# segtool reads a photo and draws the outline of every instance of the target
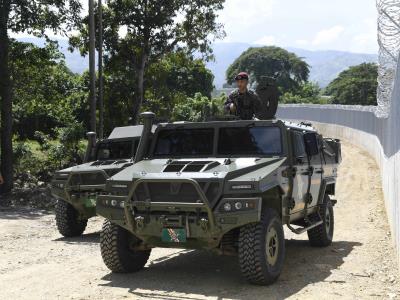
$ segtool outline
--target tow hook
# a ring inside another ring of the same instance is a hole
[[[135,219],[136,225],[138,229],[143,229],[144,227],[144,217],[142,216],[137,216]]]
[[[207,231],[208,229],[208,223],[209,223],[208,219],[204,218],[201,218],[200,221],[200,225],[203,230],[203,231]]]

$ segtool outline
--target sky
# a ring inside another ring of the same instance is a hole
[[[226,0],[223,11],[219,12],[219,22],[225,25],[226,38],[220,42],[240,42],[264,45],[274,45],[284,47],[294,47],[312,50],[337,50],[362,53],[378,53],[377,36],[377,19],[376,0]],[[85,11],[87,11],[87,0],[82,1]],[[18,37],[27,36],[19,33]]]
[[[244,42],[253,44],[272,45],[287,47],[294,47],[312,50],[337,50],[366,53],[377,53],[378,49],[377,40],[377,19],[376,0],[226,0],[225,7],[220,14],[219,21],[225,25],[226,37],[222,42]]]

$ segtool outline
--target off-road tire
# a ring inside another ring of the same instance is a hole
[[[332,203],[328,195],[325,195],[323,204],[320,206],[319,215],[317,214],[312,215],[309,217],[310,221],[317,221],[322,219],[323,223],[316,227],[307,231],[309,240],[311,246],[316,247],[326,247],[331,245],[333,239],[334,227],[334,215]]]
[[[131,248],[132,243],[140,243],[140,241],[128,231],[121,227],[112,223],[108,220],[105,220],[100,235],[100,247],[103,260],[106,266],[114,273],[126,273],[135,272],[143,269],[149,258],[151,250],[137,251]]]
[[[68,203],[63,200],[59,199],[55,206],[56,222],[58,230],[64,237],[74,237],[82,235],[87,225],[88,219],[83,218],[80,214],[72,205]]]
[[[260,222],[246,225],[240,229],[239,240],[239,263],[242,274],[250,283],[260,285],[268,285],[274,283],[280,275],[283,266],[285,255],[285,244],[284,233],[281,219],[277,212],[273,209],[268,208],[263,211]],[[274,257],[275,261],[272,265],[267,259],[272,259],[267,256],[267,237],[272,232],[274,232],[274,239],[277,246]]]

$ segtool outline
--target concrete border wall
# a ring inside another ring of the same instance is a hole
[[[364,149],[372,155],[375,159],[380,168],[386,208],[392,233],[392,237],[395,244],[399,263],[400,261],[400,207],[399,203],[400,191],[400,65],[398,67],[388,118],[381,118],[377,116],[376,107],[349,106],[333,105],[282,105],[278,111],[278,117],[283,119],[294,120],[307,120],[312,122],[314,126],[320,129],[322,133],[326,136],[336,137],[348,140]]]

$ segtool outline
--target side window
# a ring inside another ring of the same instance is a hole
[[[294,155],[296,158],[301,157],[307,158],[305,157],[307,157],[305,149],[303,134],[300,132],[293,132],[293,144],[294,150],[293,148],[294,154]]]
[[[320,135],[317,135],[318,150],[319,148],[318,154],[315,155],[311,157],[311,164],[317,164],[315,165],[321,164],[321,155],[320,151],[323,141]]]

